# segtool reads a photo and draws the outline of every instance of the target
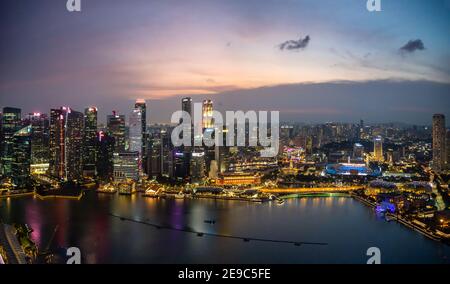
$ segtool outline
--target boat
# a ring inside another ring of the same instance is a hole
[[[277,205],[283,205],[285,202],[283,199],[277,199]]]
[[[215,224],[216,221],[214,220],[204,220],[204,223],[213,224]]]

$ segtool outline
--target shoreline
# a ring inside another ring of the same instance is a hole
[[[437,233],[434,233],[430,232],[424,228],[419,227],[419,226],[414,224],[413,221],[418,221],[417,219],[413,219],[411,222],[402,217],[400,217],[391,213],[385,213],[385,215],[391,218],[391,221],[395,221],[400,224],[419,233],[424,236],[434,241],[440,242],[442,243],[446,243],[446,239],[442,237]],[[359,196],[354,194],[350,194],[351,197],[360,202],[372,208],[376,208],[376,203],[373,203]]]

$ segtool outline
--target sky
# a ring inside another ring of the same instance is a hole
[[[367,0],[81,0],[81,12],[67,12],[65,0],[3,0],[0,5],[0,106],[20,106],[24,112],[46,112],[64,104],[80,111],[93,104],[99,108],[100,121],[113,110],[129,115],[135,98],[147,99],[150,123],[170,121],[171,113],[181,107],[180,97],[189,95],[198,101],[207,97],[213,99],[220,110],[248,109],[280,110],[282,119],[302,122],[355,121],[362,119],[374,122],[399,121],[418,124],[429,124],[433,113],[442,112],[450,119],[450,0],[381,0],[382,12],[370,12],[366,8]]]

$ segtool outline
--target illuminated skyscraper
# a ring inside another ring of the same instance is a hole
[[[27,115],[24,121],[24,125],[31,125],[32,129],[31,146],[31,165],[41,165],[48,168],[49,158],[49,120],[47,114],[37,113],[31,113]]]
[[[352,155],[354,159],[362,159],[363,157],[364,151],[364,147],[363,145],[359,143],[355,143],[353,149],[353,155]]]
[[[12,138],[13,144],[13,157],[11,165],[11,175],[14,186],[18,188],[24,188],[29,184],[30,180],[31,154],[32,125],[28,125],[15,133]]]
[[[100,130],[97,135],[97,153],[98,153],[96,166],[97,170],[97,175],[100,180],[104,181],[108,181],[112,179],[113,175],[113,156],[115,145],[114,138],[110,136],[106,133]]]
[[[205,100],[203,101],[202,110],[202,128],[205,129],[211,129],[214,127],[213,112],[213,101],[211,100]]]
[[[186,97],[182,99],[182,111],[183,111],[189,114],[191,118],[191,127],[190,131],[191,137],[191,144],[193,147],[194,139],[193,118],[192,113],[192,100],[190,97]],[[186,152],[190,152],[191,151],[191,147],[184,147],[184,149]],[[182,123],[182,120],[179,122]]]
[[[139,151],[143,165],[144,172],[148,173],[146,167],[147,155],[147,117],[146,104],[145,100],[141,99],[137,99],[135,105],[135,109],[141,110],[140,111],[141,115],[140,116],[141,132],[140,130],[141,136],[141,140],[140,142],[141,148]]]
[[[120,153],[114,153],[113,160],[113,165],[114,171],[113,175],[114,181],[119,182],[128,180],[139,181],[139,156],[138,152],[122,152]]]
[[[60,179],[69,180],[79,180],[82,176],[82,160],[84,117],[83,113],[74,111],[67,107],[62,107],[59,109],[52,109],[50,116],[50,171],[51,175]]]
[[[129,119],[129,132],[130,146],[129,150],[133,152],[138,152],[141,158],[143,154],[142,150],[143,150],[142,144],[143,146],[142,125],[142,113],[141,109],[137,108],[135,108],[131,113]]]
[[[84,116],[84,127],[83,150],[83,176],[88,177],[93,177],[96,175],[97,151],[97,117],[98,111],[96,107],[90,107],[85,109]]]
[[[384,161],[383,152],[383,140],[381,136],[376,136],[373,141],[374,143],[374,160],[377,161],[381,162]]]
[[[63,107],[59,109],[51,109],[50,114],[50,129],[49,148],[50,152],[49,169],[51,175],[60,179],[64,178],[65,174],[65,132],[66,118],[67,108]]]
[[[119,115],[114,111],[112,115],[108,115],[107,118],[107,129],[108,135],[113,137],[115,141],[115,152],[117,153],[125,151],[125,116],[123,115]]]
[[[190,160],[190,172],[191,182],[194,183],[198,183],[202,182],[205,177],[206,170],[205,159],[205,153],[199,149],[196,149],[192,154],[192,156]]]
[[[80,180],[83,175],[83,167],[82,163],[83,151],[84,114],[76,111],[70,110],[67,115],[66,134],[66,180]]]
[[[21,109],[9,107],[3,108],[2,123],[2,138],[1,153],[3,172],[8,177],[11,173],[11,166],[13,158],[13,137],[16,132],[20,129],[21,123]]]
[[[432,166],[433,170],[439,173],[445,169],[447,151],[446,153],[446,139],[445,116],[442,114],[436,114],[433,116],[432,131],[432,140],[433,138],[432,147],[433,153]]]

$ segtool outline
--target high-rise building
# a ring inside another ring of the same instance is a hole
[[[97,134],[97,140],[96,138],[97,146],[97,150],[96,150],[98,154],[96,163],[97,173],[98,178],[103,181],[108,181],[112,179],[113,175],[113,156],[115,145],[114,138],[103,131],[99,131]]]
[[[205,129],[210,129],[214,127],[213,110],[213,101],[211,100],[205,100],[203,101],[202,110],[202,128]]]
[[[20,129],[21,123],[21,109],[18,108],[8,107],[3,108],[2,123],[2,137],[1,154],[3,170],[3,174],[7,176],[11,175],[11,166],[13,158],[13,137],[16,132]]]
[[[432,152],[433,150],[432,166],[433,170],[439,173],[445,169],[447,151],[446,153],[446,139],[445,116],[442,114],[436,114],[433,116],[432,131]]]
[[[59,109],[51,109],[50,120],[50,174],[55,177],[66,180],[79,180],[82,176],[82,160],[84,117],[83,113],[74,111],[67,107],[62,107]]]
[[[178,148],[173,150],[173,154],[172,158],[173,162],[173,171],[172,173],[174,178],[182,179],[186,178],[188,175],[189,163],[189,159],[190,153],[185,152]]]
[[[59,109],[51,109],[50,114],[50,129],[49,148],[50,154],[49,167],[50,175],[61,179],[65,177],[65,152],[65,131],[67,107],[62,107]]]
[[[364,147],[363,145],[359,143],[355,143],[353,147],[353,151],[352,156],[354,159],[359,159],[363,158],[364,151]]]
[[[80,180],[83,175],[83,168],[82,159],[83,155],[84,119],[84,114],[70,109],[67,116],[66,137],[66,180]]]
[[[143,154],[142,149],[143,151],[142,121],[142,113],[141,109],[137,108],[135,108],[131,113],[129,119],[129,138],[130,142],[129,147],[129,151],[136,152],[138,152],[141,158]]]
[[[190,172],[191,182],[194,183],[198,183],[202,182],[205,177],[206,170],[205,159],[204,160],[205,153],[199,149],[195,149],[192,153],[192,155],[190,161]]]
[[[95,107],[87,107],[84,112],[84,126],[83,149],[83,176],[88,177],[94,177],[97,173],[96,165],[97,163],[97,144],[97,131],[98,109]]]
[[[129,180],[138,181],[139,179],[139,152],[122,152],[120,153],[114,153],[113,164],[114,171],[113,176],[115,182],[121,182]]]
[[[154,134],[148,137],[147,146],[147,174],[150,178],[155,178],[162,175],[162,162],[163,160],[162,155],[163,151],[162,144],[162,136],[158,134]]]
[[[32,130],[32,126],[28,125],[15,133],[12,138],[13,144],[13,157],[11,165],[11,175],[14,186],[18,188],[24,188],[29,184],[30,180],[31,156],[31,148]]]
[[[141,158],[144,171],[145,172],[147,173],[146,165],[147,157],[146,158],[147,151],[146,146],[147,148],[147,142],[146,144],[147,138],[147,115],[146,104],[145,100],[141,99],[137,99],[135,103],[135,109],[141,110],[140,111],[140,116],[141,132],[140,130],[141,136],[141,140],[140,142],[141,148],[139,151]]]
[[[383,140],[381,136],[376,136],[373,141],[374,145],[374,160],[379,162],[383,162],[384,161],[383,152]]]
[[[49,169],[48,168],[49,158],[49,120],[47,114],[37,113],[29,113],[25,119],[24,125],[31,125],[32,129],[31,140],[31,164],[37,166]]]
[[[125,129],[125,116],[123,115],[119,115],[114,111],[113,110],[113,114],[107,116],[107,129],[108,135],[113,137],[115,141],[115,152],[118,153],[125,151],[125,140],[126,136]]]
[[[191,118],[191,127],[190,131],[191,137],[191,146],[193,146],[194,142],[194,131],[193,126],[192,107],[192,99],[189,97],[185,97],[183,98],[182,99],[182,111],[183,111],[189,114]],[[191,151],[191,147],[184,147],[184,149],[186,152],[190,152]],[[182,120],[179,122],[182,123]]]

